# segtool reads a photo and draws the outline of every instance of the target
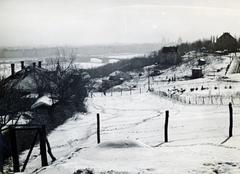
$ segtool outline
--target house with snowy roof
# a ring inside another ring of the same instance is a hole
[[[11,75],[3,80],[5,85],[12,86],[10,87],[20,91],[23,95],[31,94],[32,97],[34,93],[35,94],[42,95],[41,93],[42,92],[38,90],[41,88],[44,88],[45,83],[42,80],[41,76],[48,73],[49,72],[45,69],[41,67],[41,62],[39,61],[37,67],[35,62],[30,66],[25,67],[23,62],[21,62],[21,70],[17,72],[15,72],[15,64],[11,64]]]

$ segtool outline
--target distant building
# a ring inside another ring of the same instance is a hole
[[[167,54],[172,53],[177,54],[178,52],[178,47],[174,46],[169,46],[171,47],[163,47],[162,49],[162,53]]]
[[[192,71],[192,78],[194,79],[203,77],[202,68],[193,68]]]
[[[206,60],[202,58],[201,58],[199,59],[198,60],[198,66],[201,66],[206,64]]]
[[[235,52],[237,51],[237,41],[233,36],[232,37],[230,33],[226,32],[224,33],[217,39],[216,44],[216,50],[224,52],[224,53]]]
[[[181,57],[178,52],[178,47],[174,46],[170,46],[168,47],[163,47],[161,50],[162,57],[161,55],[160,58],[160,63],[171,65],[173,65],[179,63],[181,59]]]
[[[121,71],[116,71],[110,74],[109,75],[109,80],[118,81],[126,80],[130,80],[131,78],[131,76],[127,73],[125,73]]]

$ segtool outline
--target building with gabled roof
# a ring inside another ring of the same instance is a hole
[[[34,64],[31,66],[23,67],[20,71],[16,72],[12,68],[12,74],[8,77],[2,80],[5,85],[8,85],[15,89],[19,90],[25,94],[36,93],[38,93],[37,87],[38,89],[41,85],[42,88],[44,84],[42,81],[41,75],[46,74],[47,74],[48,71],[45,69]]]
[[[230,33],[226,32],[224,33],[217,39],[216,44],[216,50],[223,51],[226,53],[232,52],[236,52],[237,51],[237,47],[238,47],[237,41]]]

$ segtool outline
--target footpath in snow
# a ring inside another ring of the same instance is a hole
[[[190,105],[161,98],[150,93],[141,93],[133,92],[133,94],[125,93],[121,96],[119,93],[112,96],[102,96],[98,92],[93,98],[89,98],[86,103],[88,107],[88,114],[83,114],[79,113],[54,130],[48,137],[51,145],[53,154],[56,156],[57,160],[45,168],[40,168],[39,146],[34,149],[33,154],[27,167],[25,173],[30,173],[34,171],[37,173],[56,173],[70,174],[80,169],[91,168],[97,173],[151,173],[164,174],[169,173],[173,174],[186,173],[240,173],[240,110],[239,106],[233,106],[234,116],[234,128],[233,137],[223,144],[221,144],[228,136],[229,115],[227,106],[207,105]],[[170,112],[169,122],[169,143],[163,143],[164,137],[164,122],[166,109]],[[101,122],[101,144],[97,146],[96,127],[96,114],[100,112]],[[23,161],[26,156],[27,151],[21,157]]]

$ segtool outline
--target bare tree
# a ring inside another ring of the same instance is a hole
[[[83,92],[85,89],[85,85],[86,81],[82,78],[82,73],[83,71],[78,69],[73,66],[74,59],[70,59],[68,62],[65,60],[56,59],[52,59],[51,64],[46,72],[38,73],[36,76],[37,86],[37,90],[42,93],[46,93],[50,94],[51,98],[60,102],[67,102],[71,101],[74,97],[83,95],[83,96],[87,95]],[[79,90],[80,92],[82,94],[79,94]]]
[[[14,88],[14,84],[5,84],[4,79],[0,81],[0,130],[10,122],[11,122],[11,120],[13,124],[17,124],[18,121],[22,114],[27,110],[28,106],[27,102],[26,100],[22,98],[22,93],[20,89],[18,89]],[[13,121],[14,119],[15,121],[14,123]]]

